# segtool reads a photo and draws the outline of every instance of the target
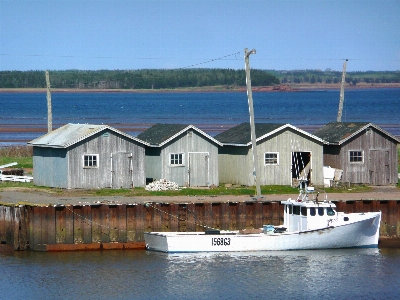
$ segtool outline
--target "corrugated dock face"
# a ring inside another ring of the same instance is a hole
[[[112,205],[104,204],[73,206],[50,206],[44,207],[23,205],[19,206],[0,206],[0,246],[7,247],[17,250],[57,251],[78,250],[123,249],[144,249],[144,232],[151,231],[179,231],[184,232],[203,231],[211,228],[223,230],[234,230],[260,228],[266,224],[283,224],[283,206],[278,202],[229,202],[227,203],[195,203],[181,204],[151,203]],[[400,201],[382,201],[349,201],[336,203],[338,211],[350,212],[359,212],[382,211],[381,236],[387,236],[391,237],[400,235]]]

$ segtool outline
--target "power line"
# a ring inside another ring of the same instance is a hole
[[[235,55],[235,60],[237,60],[236,56],[241,54],[239,53],[241,52],[234,52],[236,53],[229,54],[222,57],[213,59],[199,63],[191,65],[185,67],[179,68],[177,69],[185,69],[194,67],[200,65],[208,63],[219,60],[226,60],[223,58],[229,57]]]

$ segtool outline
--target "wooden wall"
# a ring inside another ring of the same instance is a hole
[[[395,185],[398,181],[397,168],[398,164],[397,151],[397,146],[396,142],[389,138],[381,132],[373,128],[369,128],[368,130],[363,132],[348,142],[340,146],[325,146],[324,153],[324,164],[336,168],[343,169],[342,181],[358,184],[385,185]],[[349,151],[363,151],[364,155],[364,161],[355,163],[349,162]]]
[[[141,243],[142,248],[144,239],[143,233],[147,231],[203,231],[209,227],[224,230],[231,230],[259,228],[266,224],[283,224],[283,206],[278,202],[248,202],[226,203],[214,202],[216,203],[192,203],[186,204],[144,203],[133,205],[124,204],[120,205],[54,206],[43,207],[35,206],[0,206],[0,244],[11,246],[15,250],[24,250],[29,249],[41,251],[68,250],[119,249],[133,248]],[[348,213],[357,212],[382,211],[382,219],[380,232],[382,236],[400,236],[400,201],[382,201],[349,201],[336,203],[338,211],[343,211]]]
[[[208,185],[219,185],[218,158],[218,146],[197,132],[189,130],[178,138],[163,146],[160,154],[161,159],[157,161],[148,159],[146,162],[153,163],[160,163],[161,177],[173,182],[175,182],[180,186],[188,186],[190,182],[199,182],[196,177],[198,172],[200,175],[203,170],[188,170],[189,162],[189,157],[190,153],[201,153],[208,154]],[[170,153],[184,153],[184,160],[182,166],[170,166]],[[150,170],[154,169],[154,166],[149,166]]]
[[[110,187],[117,188],[145,187],[145,167],[144,163],[145,151],[144,146],[140,143],[118,134],[112,131],[103,131],[84,140],[66,149],[56,149],[44,147],[33,147],[34,151],[33,155],[34,173],[34,184],[37,185],[70,189],[73,188],[106,188]],[[98,168],[83,168],[83,154],[99,154]],[[117,156],[121,153],[131,157],[129,163],[125,163],[118,166],[112,163],[112,155]],[[115,184],[113,176],[121,179],[121,176],[127,177]]]
[[[323,144],[317,142],[311,138],[303,135],[291,129],[287,129],[257,143],[258,162],[260,173],[257,177],[261,185],[292,185],[292,152],[310,152],[312,169],[311,174],[311,182],[315,185],[323,186]],[[254,185],[253,166],[253,160],[251,146],[225,146],[220,149],[219,167],[220,165],[220,182],[252,186]],[[267,152],[275,152],[279,153],[279,165],[265,165],[264,160],[264,154]]]

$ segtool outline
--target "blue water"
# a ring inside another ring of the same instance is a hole
[[[241,253],[185,254],[167,254],[143,251],[117,251],[45,253],[35,252],[18,252],[8,255],[0,254],[0,299],[200,299],[398,299],[400,292],[400,249],[343,249],[337,250],[264,252]]]
[[[210,134],[214,135],[234,125],[249,121],[247,94],[243,92],[216,92],[211,93],[52,93],[53,129],[69,123],[107,124],[135,136],[155,123],[174,123],[193,124]],[[339,90],[320,91],[253,93],[255,117],[256,122],[288,123],[310,131],[336,120],[339,100]],[[44,134],[47,129],[47,102],[45,93],[0,93],[0,143],[26,142]],[[342,121],[371,122],[400,137],[400,89],[363,89],[346,91]],[[18,133],[10,128],[37,128],[42,131]]]

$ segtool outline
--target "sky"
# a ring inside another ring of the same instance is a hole
[[[280,70],[329,69],[341,71],[345,59],[349,59],[346,71],[400,71],[400,0],[281,0],[76,0],[45,0],[39,1],[17,0],[0,0],[0,70],[98,70],[102,69],[117,70],[199,68],[223,68],[244,69],[244,48],[255,49],[257,53],[250,56],[250,68]]]

